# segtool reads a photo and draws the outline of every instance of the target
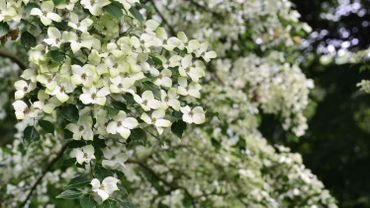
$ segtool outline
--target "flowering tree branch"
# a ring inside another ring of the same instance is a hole
[[[206,12],[208,12],[212,14],[214,16],[218,18],[222,18],[223,18],[223,14],[222,16],[221,14],[214,11],[209,10],[208,8],[203,5],[199,4],[199,3],[193,0],[188,0],[189,2],[198,8]],[[221,20],[223,19],[219,19]]]
[[[126,162],[131,163],[133,163],[138,165],[143,169],[146,171],[155,178],[160,181],[164,183],[163,184],[170,188],[169,192],[170,191],[171,192],[175,190],[183,190],[188,198],[191,200],[192,206],[194,208],[196,207],[195,200],[194,198],[186,188],[181,186],[174,182],[169,182],[161,177],[152,169],[146,164],[143,162],[135,160],[129,160]]]
[[[154,9],[161,18],[163,22],[168,28],[169,30],[171,35],[176,35],[176,31],[175,30],[169,23],[164,16],[160,11],[153,0],[149,0],[151,3]]]
[[[1,50],[0,48],[0,56],[5,58],[9,58],[10,59],[14,62],[23,70],[24,70],[28,67],[27,66],[17,55],[5,50]]]
[[[57,154],[55,158],[51,161],[50,162],[42,172],[38,179],[36,181],[32,186],[30,190],[27,195],[26,199],[22,202],[21,207],[24,207],[30,199],[34,191],[37,187],[42,181],[42,180],[49,171],[51,171],[51,170],[56,162],[58,162],[62,157],[64,153],[67,149],[68,145],[70,142],[64,144],[60,151]]]

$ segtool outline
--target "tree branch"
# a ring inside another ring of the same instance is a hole
[[[177,35],[176,34],[176,31],[175,30],[169,23],[164,16],[159,10],[154,1],[155,0],[149,0],[153,6],[154,9],[161,18],[163,22],[168,28],[170,30],[170,34],[173,36]]]
[[[58,152],[56,156],[47,166],[42,172],[38,179],[36,181],[32,186],[26,198],[22,203],[20,207],[24,207],[30,199],[34,191],[37,187],[42,181],[42,180],[45,176],[52,168],[57,161],[62,158],[62,157],[68,146],[69,142],[65,144],[64,144],[60,151]]]
[[[11,59],[13,62],[17,63],[18,66],[23,70],[27,69],[27,65],[15,54],[11,53],[11,52],[0,49],[0,56],[3,57]]]
[[[165,185],[170,188],[170,192],[171,191],[179,189],[184,191],[186,195],[190,198],[192,205],[193,208],[195,208],[196,207],[195,200],[194,198],[186,188],[181,186],[176,183],[172,182],[172,183],[162,178],[152,169],[144,163],[140,161],[130,159],[126,161],[129,163],[133,163],[138,165],[143,169],[147,171],[155,178],[160,181]]]
[[[208,12],[212,14],[214,16],[218,18],[222,18],[220,20],[224,19],[223,18],[223,15],[219,13],[209,10],[210,9],[205,6],[200,4],[194,0],[188,0],[188,2],[189,2],[200,9],[206,12]]]

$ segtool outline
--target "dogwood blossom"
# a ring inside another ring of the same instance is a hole
[[[62,21],[62,19],[57,13],[53,12],[54,8],[54,4],[53,1],[43,1],[40,8],[33,8],[30,13],[30,14],[35,16],[39,16],[40,19],[42,23],[46,26],[50,25],[53,21],[58,22]]]
[[[160,135],[161,134],[163,133],[163,128],[171,126],[171,122],[169,120],[165,119],[164,120],[165,112],[164,110],[154,110],[150,116],[148,114],[144,113],[142,114],[140,118],[148,124],[154,125]]]
[[[203,108],[198,106],[192,109],[188,106],[184,106],[186,107],[181,107],[181,109],[180,109],[183,114],[183,117],[182,117],[185,122],[190,123],[201,124],[205,122],[205,114]]]
[[[124,111],[120,111],[117,116],[114,117],[113,121],[109,122],[107,126],[107,132],[112,134],[116,134],[116,133],[120,134],[123,138],[127,139],[130,136],[131,132],[130,130],[133,129],[138,126],[138,122],[135,118],[131,117],[127,117],[126,113]]]
[[[92,145],[88,145],[81,148],[78,148],[74,149],[74,153],[77,163],[81,164],[85,163],[89,163],[92,159],[95,159],[94,151],[94,147]]]
[[[94,192],[100,197],[101,201],[103,201],[107,200],[112,193],[118,190],[117,184],[119,181],[118,179],[110,176],[105,178],[104,178],[102,182],[95,178],[91,181],[92,191]]]

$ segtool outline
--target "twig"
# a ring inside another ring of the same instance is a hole
[[[58,160],[62,157],[68,146],[69,142],[64,145],[63,146],[56,156],[47,166],[43,171],[39,177],[36,181],[32,186],[26,198],[22,203],[20,207],[24,207],[30,199],[34,191],[41,182],[42,180],[45,176],[51,169]]]
[[[130,159],[126,161],[129,163],[134,163],[138,165],[142,168],[147,171],[154,177],[165,185],[170,188],[170,192],[171,191],[179,189],[184,191],[186,195],[190,198],[192,205],[193,208],[195,208],[196,207],[195,200],[194,198],[186,188],[181,186],[176,183],[172,182],[172,183],[162,178],[152,169],[144,163],[140,161]]]
[[[223,15],[214,11],[209,10],[209,8],[205,7],[207,6],[202,5],[197,2],[193,0],[188,0],[190,3],[202,10],[206,12],[212,13],[211,14],[214,16],[218,18],[222,18],[222,19],[220,19],[221,21],[223,18]]]
[[[17,63],[18,66],[23,70],[27,69],[27,66],[17,55],[7,51],[3,50],[0,49],[0,56],[3,57],[11,59],[13,62]]]
[[[160,11],[156,5],[154,1],[155,0],[149,0],[153,6],[154,9],[161,18],[163,21],[163,23],[167,26],[170,31],[170,33],[173,37],[174,36],[176,35],[176,31],[175,30],[169,23],[164,16]]]

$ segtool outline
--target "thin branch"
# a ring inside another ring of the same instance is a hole
[[[194,0],[188,0],[190,3],[202,10],[206,12],[210,13],[214,16],[218,18],[224,18],[223,15],[214,11],[208,10],[210,9],[205,6],[200,4]]]
[[[11,52],[0,49],[0,56],[3,57],[11,59],[13,62],[17,63],[18,66],[23,70],[27,69],[27,65],[15,54],[11,53]]]
[[[176,183],[172,182],[173,183],[169,182],[161,177],[152,169],[143,162],[129,159],[129,160],[126,161],[129,163],[133,163],[138,165],[142,168],[147,171],[154,177],[165,185],[170,188],[170,191],[177,190],[179,189],[184,191],[186,195],[190,198],[192,205],[193,208],[195,208],[196,207],[195,200],[194,198],[186,188],[181,186]]]
[[[168,28],[170,30],[170,34],[173,36],[177,35],[176,34],[176,31],[175,30],[169,23],[164,16],[160,11],[156,5],[154,1],[155,0],[149,0],[153,6],[154,8],[154,9],[161,18],[163,22]]]
[[[69,142],[63,145],[63,146],[56,156],[47,166],[42,172],[38,179],[36,181],[32,186],[26,198],[22,203],[20,207],[24,207],[30,199],[34,191],[37,187],[42,181],[42,180],[45,176],[52,168],[56,162],[58,162],[59,159],[61,159],[68,146]]]

